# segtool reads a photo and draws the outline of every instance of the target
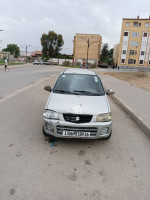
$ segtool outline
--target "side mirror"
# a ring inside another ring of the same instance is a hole
[[[114,93],[115,92],[111,89],[108,89],[106,92],[107,95],[113,95]]]
[[[51,92],[52,90],[53,89],[49,86],[45,86],[44,89],[45,90]]]

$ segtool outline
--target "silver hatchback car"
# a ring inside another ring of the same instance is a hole
[[[43,135],[54,137],[73,138],[95,139],[102,138],[107,139],[111,137],[112,129],[112,115],[110,107],[107,96],[108,95],[115,93],[111,90],[105,91],[101,81],[98,75],[93,71],[86,69],[67,69],[60,75],[53,89],[52,90],[50,86],[46,86],[44,89],[51,92],[44,110],[43,115]]]

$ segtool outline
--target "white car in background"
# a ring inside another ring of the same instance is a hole
[[[35,65],[39,65],[40,64],[38,60],[34,60],[33,64]]]

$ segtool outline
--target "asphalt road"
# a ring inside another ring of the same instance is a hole
[[[22,68],[17,68],[9,70],[5,72],[4,70],[2,71],[0,71],[0,97],[4,96],[3,95],[26,85],[32,83],[41,78],[49,76],[49,75],[58,74],[62,71],[64,70],[64,68],[56,66],[39,65],[35,65],[35,66],[26,67]]]
[[[122,110],[110,100],[113,114],[113,134],[111,139],[107,141],[101,140],[89,140],[59,139],[55,141],[55,144],[44,138],[42,134],[42,113],[49,93],[43,90],[43,87],[48,84],[53,85],[56,79],[53,75],[49,80],[34,86],[11,97],[0,103],[0,200],[80,200],[148,200],[150,196],[150,141]]]

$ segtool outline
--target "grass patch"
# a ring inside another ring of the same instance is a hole
[[[11,66],[15,65],[22,65],[26,63],[17,63],[11,62],[9,63],[8,61],[8,66],[9,66],[13,65]],[[0,65],[5,65],[5,62],[0,62]]]

